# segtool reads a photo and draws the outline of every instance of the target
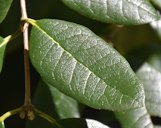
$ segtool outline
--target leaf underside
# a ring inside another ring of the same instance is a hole
[[[143,107],[138,109],[137,109],[124,112],[116,112],[116,115],[120,122],[122,126],[122,128],[153,128],[153,125],[151,121],[150,117],[145,107]]]
[[[54,86],[62,92],[85,104],[98,109],[123,110],[136,108],[140,107],[144,105],[144,93],[142,85],[133,72],[130,67],[126,60],[116,51],[109,45],[96,35],[88,29],[82,26],[72,23],[64,21],[58,20],[53,20],[48,19],[44,20],[38,20],[40,21],[28,20],[33,26],[30,38],[30,56],[32,63],[40,74],[44,81],[53,86]]]
[[[13,0],[0,0],[0,23],[3,21],[7,14],[11,5],[12,1]]]
[[[0,48],[0,72],[1,72],[3,64],[4,54],[6,45],[5,45],[1,47]],[[1,36],[0,39],[0,45],[4,40]]]
[[[154,116],[158,116],[161,117],[161,107],[160,109],[161,104],[160,99],[161,101],[161,94],[160,96],[161,90],[161,72],[157,71],[157,70],[147,63],[146,63],[138,70],[137,74],[141,81],[143,82],[145,91],[146,101],[146,105],[147,109],[150,114],[150,115]]]
[[[65,4],[73,9],[78,12],[93,19],[108,23],[121,24],[132,24],[132,25],[148,23],[149,22],[158,20],[160,16],[159,15],[152,5],[148,0],[62,0]]]

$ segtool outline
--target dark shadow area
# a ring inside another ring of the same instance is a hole
[[[156,57],[157,60],[159,56],[161,59],[161,45],[159,44],[147,44],[149,45],[144,45],[139,48],[138,48],[135,50],[134,50],[127,55],[126,58],[130,64],[132,68],[135,72],[139,69],[142,64],[146,62],[153,63],[154,63]],[[160,66],[158,65],[157,67],[157,64],[154,64],[156,69],[159,70],[160,70]]]
[[[40,81],[36,89],[33,101],[34,106],[41,111],[51,116],[55,119],[59,119],[59,117],[56,111],[52,96],[51,97],[51,92],[48,87],[48,86],[43,84],[43,81]],[[52,124],[45,120],[37,116],[36,116],[35,120],[31,121],[27,121],[26,126],[27,124],[27,128],[34,128],[38,127],[41,128],[45,127],[49,128],[50,127],[52,128]]]
[[[161,118],[160,117],[156,117],[152,116],[151,117],[152,122],[156,125],[160,125],[161,127]]]
[[[103,110],[99,110],[88,107],[85,107],[85,108],[82,113],[82,118],[94,119],[99,121],[102,122],[102,123],[107,125],[113,128],[121,128],[121,126],[119,122],[117,120],[113,112],[111,111],[105,110],[107,111]]]

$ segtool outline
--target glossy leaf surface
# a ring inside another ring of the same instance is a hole
[[[50,19],[35,21],[30,19],[29,21],[33,26],[30,38],[30,56],[32,63],[45,81],[50,85],[54,86],[62,92],[89,106],[99,109],[122,110],[136,108],[140,107],[144,105],[144,93],[142,85],[130,67],[127,61],[115,50],[107,43],[97,36],[92,32],[88,29],[82,26],[72,23],[64,21],[58,20],[50,20]]]
[[[146,63],[138,70],[137,74],[141,81],[143,82],[145,91],[146,101],[146,106],[149,113],[154,116],[160,116],[161,118],[161,107],[160,109],[161,103],[161,72],[160,72],[147,63]]]
[[[3,21],[7,14],[11,5],[12,1],[13,0],[0,0],[0,23]]]
[[[157,20],[159,17],[158,13],[157,12],[152,5],[148,0],[106,0],[62,0],[64,3],[73,9],[82,14],[94,19],[104,22],[108,23],[123,24],[141,24]]]
[[[4,54],[6,45],[5,45],[1,47],[0,48],[0,72],[1,72],[3,64]],[[0,39],[0,45],[4,40],[1,36]]]
[[[153,128],[153,124],[152,123],[149,115],[145,107],[143,107],[138,109],[137,109],[124,112],[116,112],[116,116],[117,116],[122,126],[122,128]]]

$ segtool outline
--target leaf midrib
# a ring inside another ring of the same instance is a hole
[[[108,86],[113,89],[115,89],[118,93],[119,91],[122,95],[126,96],[132,100],[134,100],[134,98],[128,95],[123,93],[119,90],[115,88],[114,88],[108,84],[101,78],[97,75],[96,74],[95,72],[91,71],[88,67],[78,60],[69,52],[63,47],[55,40],[50,36],[51,35],[46,32],[47,31],[42,30],[44,29],[40,27],[37,23],[37,21],[33,22],[34,21],[29,21],[29,23],[30,23],[38,29],[43,33],[50,39],[63,49],[66,53],[75,59],[78,64],[79,62],[79,64],[84,66],[86,68],[96,76],[100,78],[106,85],[106,88]],[[137,102],[139,103],[138,100]],[[135,101],[136,103],[136,100]]]
[[[135,5],[139,11],[139,8],[143,9],[143,10],[152,15],[156,17],[158,17],[158,15],[157,15],[151,11],[147,10],[148,9],[141,6],[142,4],[142,3],[139,5],[132,1],[126,1],[129,2],[131,4]],[[79,7],[79,6],[74,0],[73,3]],[[92,12],[94,11],[90,8],[88,9],[93,11]],[[91,2],[91,1],[90,0],[90,2]],[[152,5],[151,4],[151,6],[152,6]],[[107,9],[107,8],[106,7],[106,9]]]

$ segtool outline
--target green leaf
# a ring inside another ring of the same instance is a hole
[[[59,116],[61,119],[70,118],[76,118],[80,117],[79,111],[79,107],[77,102],[73,99],[65,95],[58,90],[52,86],[49,86],[49,88],[51,92],[51,93],[53,96],[55,107]]]
[[[5,126],[4,122],[0,122],[0,128],[5,128]]]
[[[42,111],[48,114],[56,119],[74,118],[76,118],[80,117],[78,104],[76,101],[65,95],[52,86],[48,85],[46,85],[41,79],[38,85],[34,96],[33,103],[34,105]],[[41,127],[49,128],[53,126],[44,120],[40,118],[38,118],[33,121],[32,122],[28,121],[27,122],[26,128],[30,128]],[[41,101],[43,102],[40,102]]]
[[[0,23],[3,21],[7,14],[11,5],[12,1],[13,0],[0,0]]]
[[[0,47],[0,72],[1,72],[3,64],[4,54],[6,46],[5,44],[4,46]],[[0,39],[0,44],[2,44],[4,40],[1,36]]]
[[[62,92],[72,97],[80,102],[95,108],[99,109],[122,110],[136,108],[140,107],[144,105],[144,91],[142,85],[130,67],[127,61],[115,50],[107,43],[97,36],[92,32],[88,29],[80,25],[64,21],[58,20],[51,20],[49,19],[36,21],[29,19],[28,20],[33,26],[30,38],[30,56],[32,63],[40,74],[44,81],[50,85],[54,86]]]
[[[48,102],[49,104],[50,102],[52,103],[44,106],[40,106],[39,104],[39,107],[45,107],[42,109],[47,109],[49,114],[51,114],[52,113],[51,111],[53,111],[52,108],[54,109],[55,108],[57,113],[61,119],[68,118],[76,118],[80,117],[79,111],[79,107],[77,102],[73,99],[65,95],[55,88],[53,86],[47,85],[42,81],[41,80],[38,86],[34,100],[37,104],[36,105],[39,103],[40,105],[39,101],[42,100],[42,97],[44,97],[43,100]],[[50,110],[50,113],[49,112]]]
[[[154,116],[160,116],[161,118],[161,94],[160,96],[161,92],[161,72],[157,71],[157,70],[147,63],[146,63],[142,65],[138,71],[137,74],[141,81],[143,82],[144,86],[145,93],[146,99],[145,97],[146,101],[146,106],[149,113]]]
[[[156,45],[152,44],[154,45],[147,45],[143,47],[142,47],[136,51],[134,51],[134,55],[137,57],[136,63],[137,62],[141,61],[141,65],[137,70],[137,75],[138,77],[142,82],[144,86],[145,94],[145,101],[146,107],[148,111],[149,114],[153,116],[157,116],[161,117],[161,107],[160,109],[161,103],[161,94],[160,96],[161,90],[161,47],[160,45]],[[136,54],[137,52],[137,56]]]
[[[66,5],[78,12],[93,19],[108,23],[123,24],[142,24],[157,20],[160,16],[159,15],[152,5],[148,0],[125,0],[116,0],[118,1],[110,0],[68,0],[62,0]]]
[[[122,126],[122,128],[153,128],[153,124],[152,123],[149,115],[145,107],[143,107],[138,109],[137,109],[124,112],[115,112],[116,115],[120,122]]]

